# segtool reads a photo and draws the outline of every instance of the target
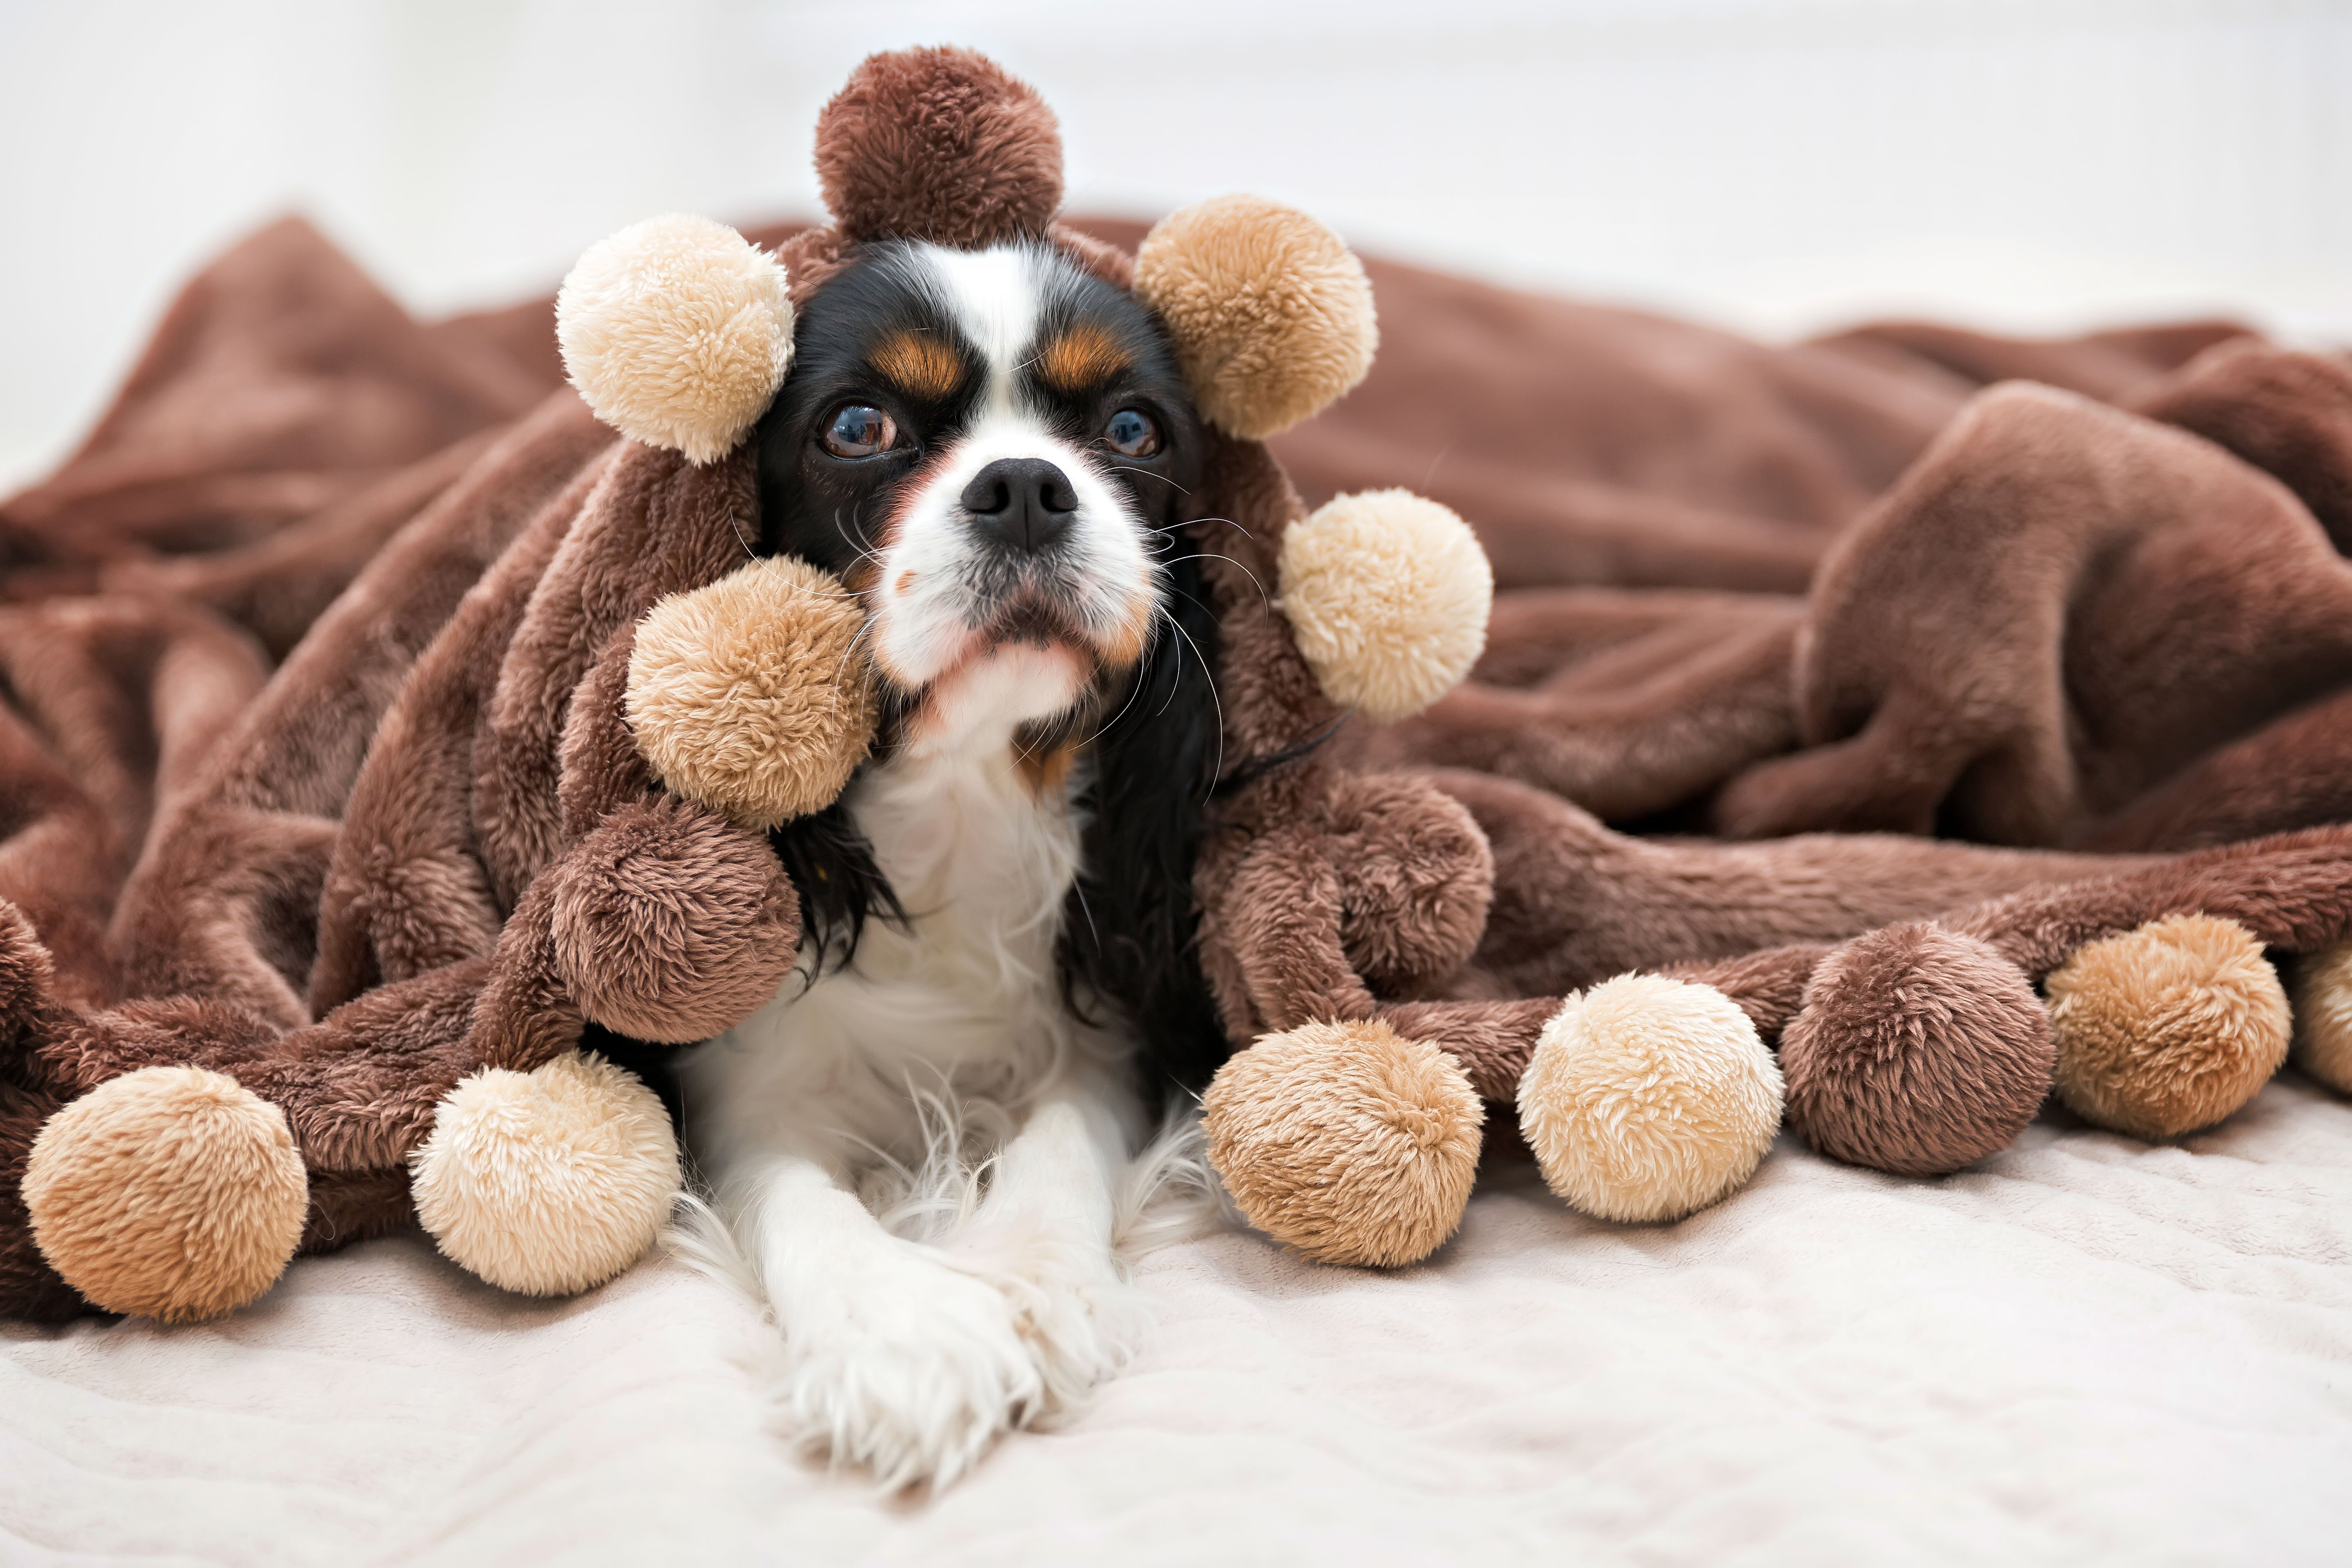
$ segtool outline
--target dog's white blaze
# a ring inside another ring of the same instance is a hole
[[[1139,1202],[1136,1172],[1180,1169],[1164,1147],[1130,1162],[1141,1112],[1121,1065],[1128,1043],[1081,1021],[1063,1002],[1055,964],[1063,909],[1081,860],[1076,777],[1038,787],[1017,765],[1012,743],[1019,725],[1067,709],[1091,673],[1069,649],[976,646],[962,574],[977,548],[959,517],[957,497],[979,468],[999,457],[1044,456],[1064,468],[1081,503],[1064,593],[1108,629],[1151,601],[1144,527],[1086,458],[1021,405],[1014,373],[1035,331],[1034,260],[1020,249],[966,255],[922,253],[966,333],[989,356],[989,405],[909,509],[882,563],[872,618],[886,666],[906,685],[929,685],[923,721],[898,752],[853,784],[847,806],[912,921],[868,923],[853,968],[833,968],[806,988],[797,974],[745,1023],[688,1056],[681,1069],[691,1142],[717,1205],[689,1224],[680,1247],[764,1295],[784,1335],[778,1405],[793,1431],[891,1485],[952,1479],[1007,1428],[1068,1405],[1123,1360],[1139,1315],[1116,1265],[1120,1205]],[[952,1095],[971,1118],[1020,1129],[994,1151],[986,1196],[944,1237],[927,1244],[892,1234],[866,1208],[876,1170],[922,1165],[939,1152],[923,1095]]]
[[[985,397],[990,414],[1011,414],[1015,409],[1017,372],[1034,348],[1039,318],[1038,253],[1028,247],[1004,246],[980,252],[960,252],[925,245],[908,253],[910,265],[922,272],[929,292],[951,313],[969,342],[978,350],[988,370]]]

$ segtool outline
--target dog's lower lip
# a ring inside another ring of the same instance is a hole
[[[1092,642],[1073,616],[1058,605],[1028,596],[1001,606],[974,628],[976,638],[982,648],[1019,643],[1045,646],[1058,642],[1085,647]]]

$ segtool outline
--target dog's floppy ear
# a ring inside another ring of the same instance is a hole
[[[1360,264],[1336,233],[1303,213],[1255,196],[1231,195],[1197,204],[1164,218],[1146,237],[1136,258],[1134,290],[1167,325],[1193,399],[1206,418],[1234,436],[1262,440],[1313,416],[1354,387],[1370,370],[1378,337],[1370,287]]]
[[[856,243],[903,237],[968,250],[1045,234],[1062,201],[1063,155],[1055,117],[1035,91],[977,52],[950,47],[877,53],[865,60],[819,115],[814,154],[824,198],[842,237]]]
[[[768,407],[790,364],[793,321],[782,264],[723,225],[692,216],[667,216],[641,221],[590,247],[566,278],[557,300],[557,338],[569,378],[598,417],[635,440],[679,452],[697,464],[710,462],[732,448]]]

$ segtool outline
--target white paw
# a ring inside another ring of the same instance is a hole
[[[1037,1233],[992,1232],[984,1226],[958,1237],[952,1252],[960,1263],[999,1289],[1012,1309],[1016,1328],[1034,1359],[1045,1393],[1044,1415],[1066,1411],[1123,1366],[1149,1322],[1149,1305],[1141,1292],[1122,1281],[1102,1249]]]
[[[836,1464],[866,1469],[887,1489],[947,1484],[972,1466],[1003,1433],[1043,1413],[1048,1403],[1046,1384],[1008,1296],[986,1280],[963,1274],[909,1250],[898,1268],[863,1279],[784,1316],[787,1363],[776,1397],[793,1433]]]

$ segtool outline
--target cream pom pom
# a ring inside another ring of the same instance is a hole
[[[110,1080],[51,1115],[33,1142],[21,1188],[37,1247],[52,1267],[92,1304],[110,1311],[178,1322],[210,1318],[247,1304],[276,1282],[300,1242],[308,1207],[307,1174],[282,1111],[223,1074],[182,1066],[145,1068]]]
[[[2294,1061],[2308,1075],[2338,1093],[2352,1094],[2352,937],[2347,937],[2321,951],[2301,956],[2294,964]]]
[[[793,317],[782,265],[723,225],[686,215],[643,220],[590,247],[565,279],[557,300],[557,338],[568,374],[593,413],[625,435],[651,446],[677,449],[696,464],[707,463],[730,451],[764,412],[784,376],[791,356]]]
[[[2065,1104],[2092,1122],[2141,1138],[2170,1138],[2221,1121],[2249,1101],[2286,1061],[2293,1024],[2286,994],[2259,941],[2238,922],[2201,914],[2179,914],[2084,946],[2043,983],[2054,1046],[2053,1086]]]
[[[1203,416],[1231,434],[1256,440],[1309,418],[1361,382],[1370,365],[1379,341],[1370,288],[1360,264],[1336,234],[1308,216],[1260,197],[1232,195],[1198,204],[1165,217],[1144,239],[1135,262],[1134,290],[1168,326],[1187,383]]]
[[[1782,1108],[1781,1071],[1745,1013],[1725,994],[1710,986],[1654,974],[1627,974],[1571,997],[1545,1027],[1517,1091],[1521,1130],[1553,1191],[1573,1207],[1601,1218],[1636,1222],[1675,1220],[1722,1199],[1750,1177],[1779,1131]]]
[[[869,747],[876,720],[870,676],[853,648],[865,618],[860,602],[830,574],[792,557],[772,557],[751,563],[714,584],[657,602],[637,628],[623,708],[643,756],[670,790],[760,832],[831,804]]]
[[[562,1296],[592,1288],[620,1273],[650,1247],[680,1187],[679,1156],[667,1115],[656,1095],[638,1079],[589,1053],[559,1057],[528,1074],[493,1068],[468,1077],[441,1100],[432,1134],[412,1157],[412,1188],[420,1221],[448,1258],[493,1285],[526,1295]]]
[[[1449,509],[1401,489],[1339,497],[1288,528],[1279,561],[1280,607],[1292,626],[1299,649],[1332,700],[1382,723],[1416,713],[1458,685],[1484,650],[1493,596],[1492,569],[1473,531]]]
[[[1400,1037],[1384,1022],[1311,1023],[1262,1038],[1220,1068],[1202,1100],[1210,1159],[1225,1188],[1252,1225],[1318,1262],[1391,1267],[1418,1262],[1454,1233],[1466,1205],[1481,1147],[1484,1108],[1460,1063],[1435,1045]]]

